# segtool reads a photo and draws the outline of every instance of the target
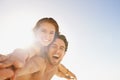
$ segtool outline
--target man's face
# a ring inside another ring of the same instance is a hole
[[[50,45],[50,46],[48,50],[48,62],[49,60],[50,64],[55,65],[59,64],[63,57],[65,53],[65,47],[66,49],[64,41],[58,38]]]

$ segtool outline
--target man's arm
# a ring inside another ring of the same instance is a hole
[[[58,70],[56,74],[57,76],[65,78],[69,80],[77,80],[76,76],[71,72],[64,66],[61,64],[58,66]]]

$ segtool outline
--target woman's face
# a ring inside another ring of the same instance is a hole
[[[43,46],[48,46],[53,40],[55,35],[56,29],[55,31],[55,26],[50,23],[46,22],[42,23],[38,26],[40,26],[37,31],[36,34],[36,38],[38,43]]]

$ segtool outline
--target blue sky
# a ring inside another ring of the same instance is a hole
[[[0,53],[2,53],[6,54],[18,47],[22,47],[29,44],[32,40],[32,29],[37,21],[38,20],[43,17],[53,17],[58,23],[59,24],[61,33],[66,35],[69,41],[69,48],[62,62],[68,69],[75,73],[78,79],[79,80],[120,80],[120,57],[120,25],[120,1],[118,0],[58,0],[60,1],[54,0],[25,0],[27,1],[21,0],[0,0],[0,40]],[[54,80],[58,77],[56,77],[52,80]]]

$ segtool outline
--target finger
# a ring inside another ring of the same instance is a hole
[[[10,69],[0,69],[0,80],[2,80],[12,77],[14,74],[14,72]]]

